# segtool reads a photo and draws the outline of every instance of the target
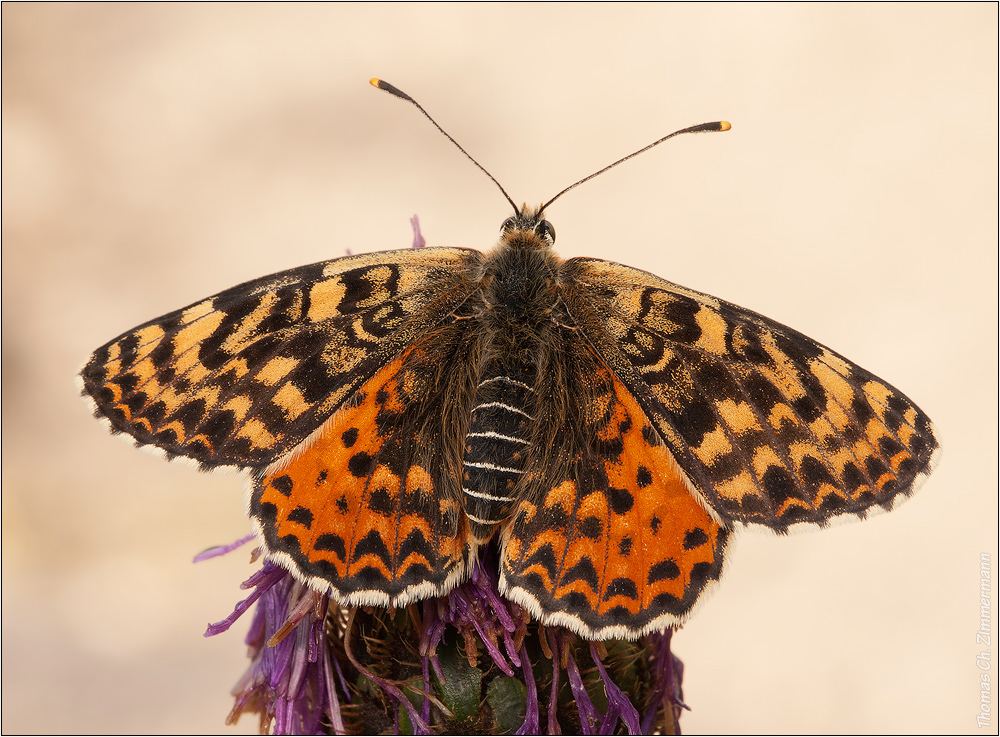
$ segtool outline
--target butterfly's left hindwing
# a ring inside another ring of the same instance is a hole
[[[640,404],[702,500],[725,522],[761,525],[782,532],[795,523],[822,524],[831,517],[847,514],[865,515],[872,507],[890,508],[897,499],[910,495],[932,468],[938,447],[929,418],[902,394],[868,372],[798,332],[745,309],[665,281],[648,273],[603,260],[578,258],[564,262],[560,273],[562,297],[585,337]]]
[[[377,253],[343,258],[294,269],[240,285],[131,330],[96,351],[82,371],[84,390],[95,402],[95,413],[108,419],[113,431],[130,434],[138,444],[157,446],[171,456],[185,456],[208,468],[217,466],[262,467],[278,459],[308,436],[368,379],[462,304],[473,290],[472,273],[483,257],[475,250],[438,248]]]
[[[249,512],[271,558],[278,560],[318,590],[332,589],[342,604],[400,606],[417,599],[443,594],[464,576],[473,551],[461,497],[462,445],[468,426],[483,335],[466,313],[462,319],[448,319],[381,369],[356,392],[316,433],[254,480]]]

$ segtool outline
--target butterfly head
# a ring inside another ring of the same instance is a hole
[[[504,242],[513,247],[544,249],[550,248],[554,244],[555,238],[555,230],[551,223],[543,217],[543,208],[533,209],[524,204],[515,214],[504,221],[501,227],[501,237]]]

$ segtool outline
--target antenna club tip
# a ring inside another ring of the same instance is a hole
[[[416,104],[414,100],[405,93],[389,83],[379,78],[372,78],[369,83],[381,90],[389,93],[399,98]]]
[[[731,124],[727,121],[720,121],[718,125],[720,131],[727,131],[731,129]]]

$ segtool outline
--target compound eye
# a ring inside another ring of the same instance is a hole
[[[515,228],[516,224],[516,219],[513,217],[509,217],[502,223],[501,228],[501,233],[507,232]]]
[[[535,227],[535,233],[553,244],[556,236],[554,228],[548,220],[541,220]]]

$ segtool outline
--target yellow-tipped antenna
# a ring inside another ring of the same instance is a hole
[[[542,212],[557,199],[570,190],[606,172],[616,166],[652,148],[669,139],[682,134],[690,133],[727,131],[731,129],[731,123],[724,121],[713,122],[701,124],[676,131],[632,153],[569,186],[550,199],[538,211]]]
[[[471,161],[494,182],[514,209],[516,215],[521,211],[495,178],[462,147],[426,112],[422,106],[411,97],[394,86],[378,78],[371,78],[370,83],[374,86],[412,104],[450,141]]]
[[[673,137],[683,134],[690,133],[728,131],[731,127],[731,123],[723,121],[714,122],[701,124],[676,131],[630,154],[565,188],[545,203],[538,211],[539,215],[559,197],[583,183],[648,150]],[[446,137],[482,171],[494,182],[514,209],[515,214],[520,214],[520,210],[511,198],[495,178],[467,152],[411,97],[394,86],[378,78],[371,78],[370,83],[374,86],[412,104]]]

